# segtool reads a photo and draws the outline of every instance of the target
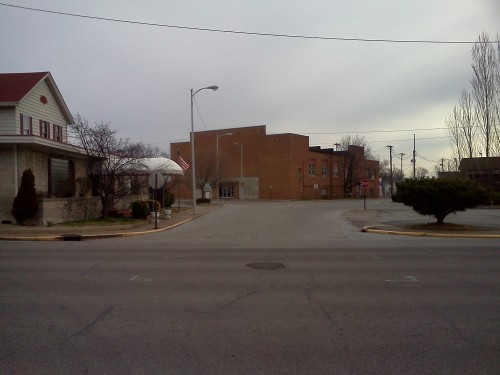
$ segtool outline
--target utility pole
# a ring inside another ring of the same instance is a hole
[[[390,156],[390,190],[391,198],[393,195],[393,175],[392,158],[392,151],[393,147],[392,145],[388,145],[387,148],[389,148]]]
[[[441,165],[442,172],[444,172],[444,159],[443,157],[440,165]]]
[[[400,167],[401,173],[401,177],[403,181],[404,179],[404,175],[402,166],[403,156],[406,154],[404,153],[399,153],[401,161],[401,165]]]
[[[415,141],[415,133],[414,135],[414,139],[413,156],[413,177],[415,180],[416,176],[416,158]]]

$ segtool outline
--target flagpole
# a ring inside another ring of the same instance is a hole
[[[180,178],[179,176],[181,175],[177,175],[178,195],[178,209],[180,213]]]
[[[178,174],[177,177],[177,191],[178,209],[180,213],[180,178]],[[178,153],[177,162],[179,163],[180,159],[179,161],[180,153],[179,148],[177,149]],[[182,165],[181,168],[182,170]]]

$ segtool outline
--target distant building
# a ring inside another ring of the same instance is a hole
[[[494,190],[500,191],[500,157],[478,157],[474,158],[462,158],[459,165],[459,171],[451,172],[438,172],[438,178],[451,178],[455,179],[458,178],[475,180],[481,182],[483,185],[488,186]]]
[[[466,178],[476,180],[487,186],[488,186],[497,191],[500,191],[500,157],[482,157],[478,158],[463,158],[460,163],[459,168],[462,175]]]
[[[213,200],[217,198],[217,175],[220,198],[251,199],[271,199],[275,200],[294,199],[334,199],[349,196],[362,196],[364,191],[360,184],[365,178],[368,182],[367,197],[379,197],[378,179],[379,175],[379,161],[364,159],[364,147],[352,146],[346,151],[336,151],[331,148],[309,147],[309,137],[290,133],[280,134],[266,134],[266,126],[257,126],[214,130],[210,131],[195,132],[197,197],[207,197]],[[192,165],[190,142],[171,143],[171,156],[175,161],[180,155],[187,164]],[[180,199],[192,199],[191,166],[181,179]]]

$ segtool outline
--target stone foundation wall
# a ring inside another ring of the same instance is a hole
[[[81,198],[44,198],[40,203],[40,207],[35,219],[36,219],[36,225],[48,225],[50,222],[54,224],[71,221],[80,221],[98,218],[101,216],[101,202],[99,197],[85,197]]]
[[[34,218],[26,220],[25,225],[31,225],[46,226],[50,224],[54,224],[73,221],[82,221],[95,219],[101,217],[102,206],[100,197],[92,197],[56,198],[42,198],[39,204],[38,212]],[[10,213],[12,206],[12,198],[0,197],[0,209],[2,221],[15,223],[15,220]],[[131,203],[136,200],[148,200],[148,195],[140,195],[136,196],[127,196],[115,203],[114,208],[119,211],[127,211]]]

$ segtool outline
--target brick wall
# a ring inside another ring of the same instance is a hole
[[[355,172],[355,183],[359,183],[364,176],[366,167],[377,169],[375,174],[378,181],[378,161],[365,161],[363,157],[364,149],[355,147],[346,152],[336,152],[330,149],[309,148],[309,137],[290,133],[267,135],[265,125],[251,127],[223,129],[195,133],[196,165],[196,176],[204,176],[204,182],[208,182],[212,188],[212,200],[217,199],[216,185],[217,177],[217,137],[218,146],[219,186],[232,188],[232,198],[255,199],[329,199],[344,197],[344,173],[347,160],[354,156],[361,157]],[[192,166],[190,142],[171,143],[172,160],[176,160],[179,152],[183,159]],[[181,179],[181,199],[192,199],[191,186],[192,177],[190,168]],[[315,162],[315,173],[309,173],[309,160]],[[372,180],[373,196],[378,198],[378,190]],[[243,180],[241,176],[241,160],[243,160]],[[201,197],[201,190],[198,185],[197,197]]]

